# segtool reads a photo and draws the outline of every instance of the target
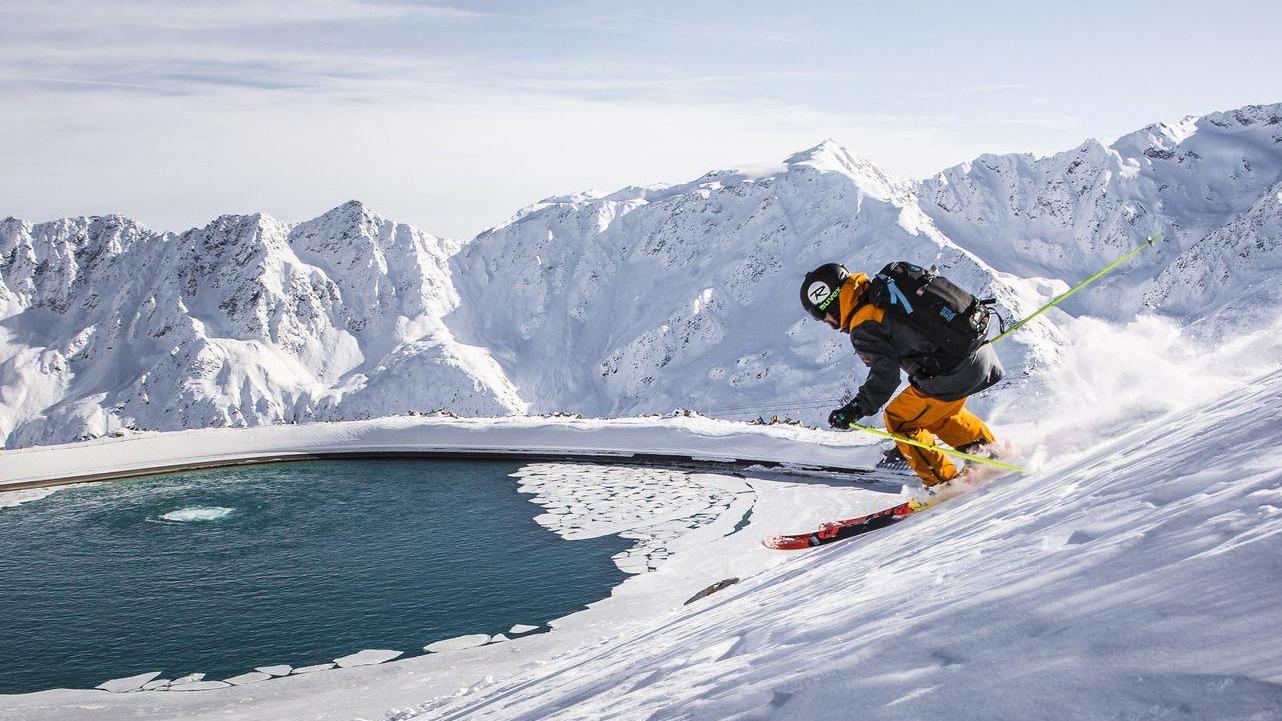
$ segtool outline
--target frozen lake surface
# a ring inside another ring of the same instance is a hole
[[[627,575],[610,559],[633,544],[612,534],[569,542],[533,520],[544,510],[518,491],[517,464],[502,462],[365,460],[302,462],[182,473],[76,487],[0,512],[0,615],[6,619],[5,662],[0,664],[0,693],[20,693],[58,687],[90,688],[110,678],[158,670],[169,680],[195,671],[220,680],[270,664],[314,665],[366,649],[395,649],[415,656],[427,644],[467,634],[500,634],[518,623],[542,624],[606,596]]]

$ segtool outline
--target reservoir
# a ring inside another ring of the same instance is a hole
[[[196,672],[220,680],[266,665],[308,666],[366,649],[392,649],[419,656],[425,644],[464,634],[503,634],[515,624],[541,626],[607,596],[626,576],[610,559],[632,545],[617,535],[567,541],[532,520],[544,510],[517,491],[515,462],[426,460],[310,461],[192,471],[65,488],[44,498],[0,511],[0,612],[5,640],[0,646],[0,693],[23,693],[58,687],[89,688],[109,679],[157,670],[168,680]]]

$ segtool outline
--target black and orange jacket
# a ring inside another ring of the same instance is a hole
[[[838,300],[841,328],[849,332],[854,348],[869,370],[855,398],[862,416],[872,416],[887,403],[900,385],[902,371],[907,373],[912,384],[926,395],[948,401],[959,400],[991,386],[1001,379],[1004,371],[998,358],[990,345],[982,346],[954,367],[941,371],[932,363],[938,354],[938,347],[918,330],[864,299],[869,281],[867,274],[855,273],[843,284]]]

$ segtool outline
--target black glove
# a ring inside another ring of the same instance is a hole
[[[856,401],[854,399],[842,407],[831,412],[828,419],[830,426],[837,429],[848,429],[854,424],[861,420],[863,416]]]

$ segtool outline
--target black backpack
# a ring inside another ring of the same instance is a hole
[[[924,370],[933,375],[950,371],[969,355],[987,342],[987,335],[993,299],[980,299],[941,276],[933,265],[928,269],[903,261],[887,264],[870,282],[867,297],[871,302],[917,330],[938,347],[938,352],[931,359],[923,359]]]

